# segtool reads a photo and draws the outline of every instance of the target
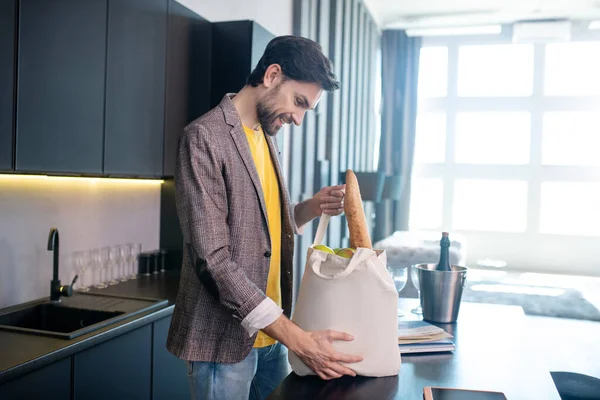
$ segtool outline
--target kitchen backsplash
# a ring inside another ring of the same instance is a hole
[[[52,275],[52,252],[47,250],[48,236],[51,227],[58,227],[60,238],[60,278],[63,284],[68,284],[74,264],[73,252],[126,243],[141,243],[142,251],[159,248],[160,212],[160,181],[28,177],[0,175],[0,308],[9,306],[49,296],[50,282]]]

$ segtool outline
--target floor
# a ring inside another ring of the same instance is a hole
[[[547,274],[526,272],[512,272],[497,270],[490,270],[476,269],[470,268],[468,278],[471,282],[476,280],[485,281],[494,281],[505,284],[517,284],[522,285],[530,284],[533,286],[542,286],[550,288],[572,288],[580,291],[587,300],[600,310],[600,277],[588,277],[568,275]]]

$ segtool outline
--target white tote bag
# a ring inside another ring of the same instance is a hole
[[[333,346],[337,351],[348,354],[362,356],[364,360],[357,363],[344,364],[358,375],[374,377],[392,376],[399,374],[401,359],[398,344],[397,312],[398,294],[392,278],[386,267],[386,252],[362,248],[358,248],[354,256],[350,259],[312,249],[322,241],[329,217],[323,214],[320,221],[315,242],[308,250],[306,265],[292,319],[300,327],[305,331],[332,330],[348,333],[354,336],[353,341],[334,341]],[[301,376],[316,374],[290,350],[287,356],[294,372]]]

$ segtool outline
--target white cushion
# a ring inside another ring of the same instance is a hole
[[[391,235],[379,241],[374,244],[374,249],[383,250],[387,253],[388,265],[391,268],[404,268],[411,265],[425,263],[438,263],[440,255],[440,245],[441,233],[436,232],[414,231],[396,231]],[[449,252],[451,265],[457,265],[464,266],[466,262],[466,240],[463,235],[455,233],[450,234],[451,244]]]

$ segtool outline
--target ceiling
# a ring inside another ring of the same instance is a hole
[[[600,19],[600,0],[451,0],[363,0],[382,29],[393,28],[400,29],[438,27],[450,27],[505,23],[510,23],[517,20],[567,18],[575,20]]]

